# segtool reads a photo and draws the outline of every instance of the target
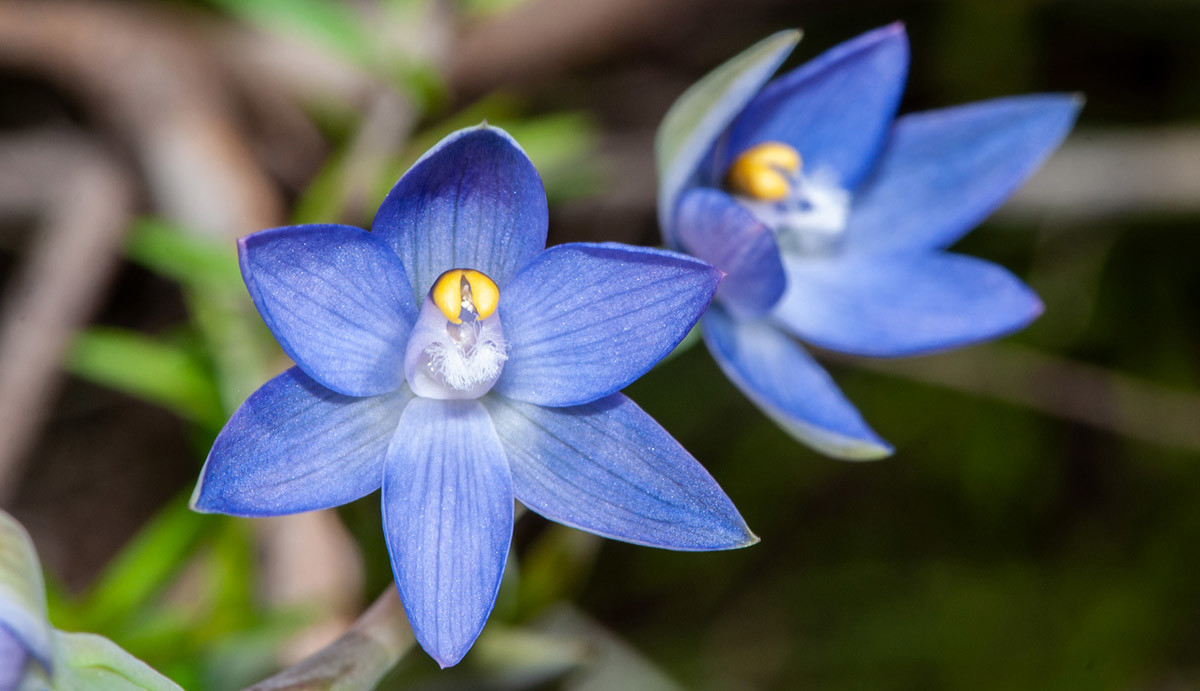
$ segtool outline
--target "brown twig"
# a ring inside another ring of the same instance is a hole
[[[129,144],[136,155],[156,208],[163,214],[187,226],[230,237],[278,224],[283,213],[276,189],[262,173],[236,123],[237,115],[219,65],[189,26],[204,24],[202,16],[181,18],[157,8],[135,4],[47,1],[43,2],[0,2],[0,63],[45,74],[84,99],[90,108]]]
[[[1012,403],[1064,419],[1150,443],[1200,452],[1200,394],[1161,386],[1099,367],[1083,364],[1018,346],[989,345],[924,358],[896,359],[835,358],[858,367],[919,382]]]
[[[5,298],[0,337],[0,504],[10,498],[19,477],[20,463],[41,424],[59,379],[59,366],[72,335],[92,312],[117,262],[119,245],[133,209],[133,191],[128,174],[105,153],[79,135],[48,132],[27,135],[0,143],[0,212],[36,216],[41,224],[33,246]]]
[[[246,691],[324,691],[336,689],[371,689],[403,656],[415,642],[394,585],[388,587],[384,592],[345,633],[334,642],[297,664],[247,689]]]
[[[535,0],[465,29],[454,51],[449,80],[457,93],[471,98],[499,86],[538,84],[563,73],[638,45],[652,43],[679,22],[681,17],[698,15],[714,4],[712,0],[549,0]]]

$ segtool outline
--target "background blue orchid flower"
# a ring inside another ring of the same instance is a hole
[[[213,445],[192,500],[196,510],[247,516],[270,516],[337,506],[382,488],[384,531],[399,592],[418,641],[443,666],[457,664],[478,636],[494,604],[512,536],[514,497],[546,518],[611,538],[676,550],[717,550],[756,542],[735,508],[706,471],[654,421],[619,391],[675,347],[707,307],[721,278],[717,269],[683,254],[611,244],[567,244],[544,250],[548,212],[541,180],[525,154],[504,131],[483,125],[453,133],[422,157],[398,182],[378,211],[371,230],[321,224],[268,230],[245,237],[239,245],[243,276],[260,314],[297,365],[265,384],[236,411]]]
[[[792,435],[829,455],[853,459],[879,458],[892,452],[796,339],[830,350],[871,357],[907,356],[949,349],[1005,335],[1026,326],[1043,311],[1039,298],[1009,271],[988,262],[943,251],[993,211],[1028,178],[1069,133],[1082,103],[1077,95],[1044,94],[1005,98],[895,118],[908,69],[909,49],[903,25],[894,24],[861,35],[766,84],[799,39],[797,31],[773,35],[716,70],[682,96],[662,123],[656,143],[660,179],[659,218],[668,245],[714,263],[728,274],[702,324],[706,344],[728,378]]]

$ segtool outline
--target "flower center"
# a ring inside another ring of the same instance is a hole
[[[799,153],[789,145],[778,142],[766,142],[752,147],[737,157],[726,174],[726,185],[736,198],[762,222],[775,232],[781,251],[802,254],[826,253],[834,249],[845,227],[849,209],[850,194],[835,183],[832,175],[825,175],[820,171],[807,177],[803,172]]]
[[[409,339],[405,359],[405,374],[409,385],[415,394],[428,398],[453,399],[476,398],[490,390],[500,375],[507,357],[507,348],[498,312],[499,291],[494,281],[481,272],[470,269],[452,269],[441,274],[430,289]]]

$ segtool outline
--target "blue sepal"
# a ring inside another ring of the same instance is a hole
[[[677,550],[715,550],[742,547],[758,542],[734,506],[707,471],[656,422],[623,394],[615,394],[589,404],[568,408],[547,408],[492,396],[484,399],[509,459],[516,498],[532,510],[552,520],[606,537],[649,546]]]
[[[360,228],[333,225],[306,225],[265,230],[239,239],[239,257],[243,277],[254,304],[284,351],[313,379],[333,391],[354,397],[393,392],[403,384],[404,346],[417,313],[403,265],[386,244]]]
[[[386,241],[400,257],[411,281],[415,304],[419,305],[437,277],[447,269],[468,268],[483,272],[502,287],[545,246],[548,222],[547,202],[541,179],[527,155],[505,131],[484,125],[451,133],[417,161],[396,184],[380,206],[372,225],[372,232]]]
[[[819,347],[864,356],[887,357],[923,354],[993,339],[1022,329],[1043,313],[1043,304],[1032,290],[1003,267],[973,257],[944,253],[912,255],[864,256],[855,255],[809,259],[785,258],[789,288],[771,316],[800,338]]]
[[[493,391],[510,398],[540,405],[569,406],[587,403],[620,390],[646,372],[684,338],[711,301],[720,280],[720,271],[702,261],[673,252],[608,243],[570,243],[548,249],[519,273],[501,294],[499,312],[510,347],[509,359]]]
[[[382,483],[384,457],[406,403],[412,397],[406,386],[392,394],[364,398],[348,397],[325,389],[295,367],[266,382],[239,407],[217,437],[207,459],[192,498],[193,510],[243,516],[274,516],[332,507],[347,503],[378,489]]]
[[[702,322],[706,344],[726,376],[770,417],[792,436],[826,454],[848,460],[872,460],[890,455],[894,449],[869,428],[853,405],[848,401],[825,370],[790,337],[764,320],[736,321],[718,306],[710,309]]]
[[[458,663],[473,645],[494,606],[511,540],[514,512],[512,484],[503,448],[485,408],[476,400],[443,400],[416,398],[406,407],[387,455],[382,495],[384,532],[399,593],[417,642],[444,668]]]

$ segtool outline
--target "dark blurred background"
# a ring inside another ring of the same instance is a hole
[[[832,461],[802,447],[771,424],[722,377],[702,347],[687,350],[627,390],[711,470],[763,542],[734,553],[678,554],[597,540],[527,515],[517,526],[516,554],[492,624],[463,669],[437,676],[424,656],[412,655],[384,685],[670,689],[1186,689],[1200,687],[1200,192],[1200,4],[1191,0],[791,0],[614,0],[171,1],[153,2],[0,2],[0,275],[0,502],[30,529],[48,571],[53,622],[106,634],[191,688],[235,688],[331,639],[391,580],[374,496],[335,512],[255,522],[189,514],[185,503],[212,437],[235,405],[286,362],[254,315],[233,263],[233,238],[264,227],[314,220],[367,225],[377,202],[408,164],[444,132],[485,119],[510,129],[539,165],[551,200],[551,243],[598,239],[657,245],[652,137],[660,117],[689,83],[760,38],[787,27],[806,31],[789,67],[865,30],[903,19],[913,48],[904,112],[1033,91],[1082,91],[1088,99],[1076,132],[1033,182],[955,249],[1001,263],[1031,282],[1048,307],[1034,327],[1002,342],[929,358],[892,361],[825,360],[867,420],[898,449],[895,457],[868,465]]]

